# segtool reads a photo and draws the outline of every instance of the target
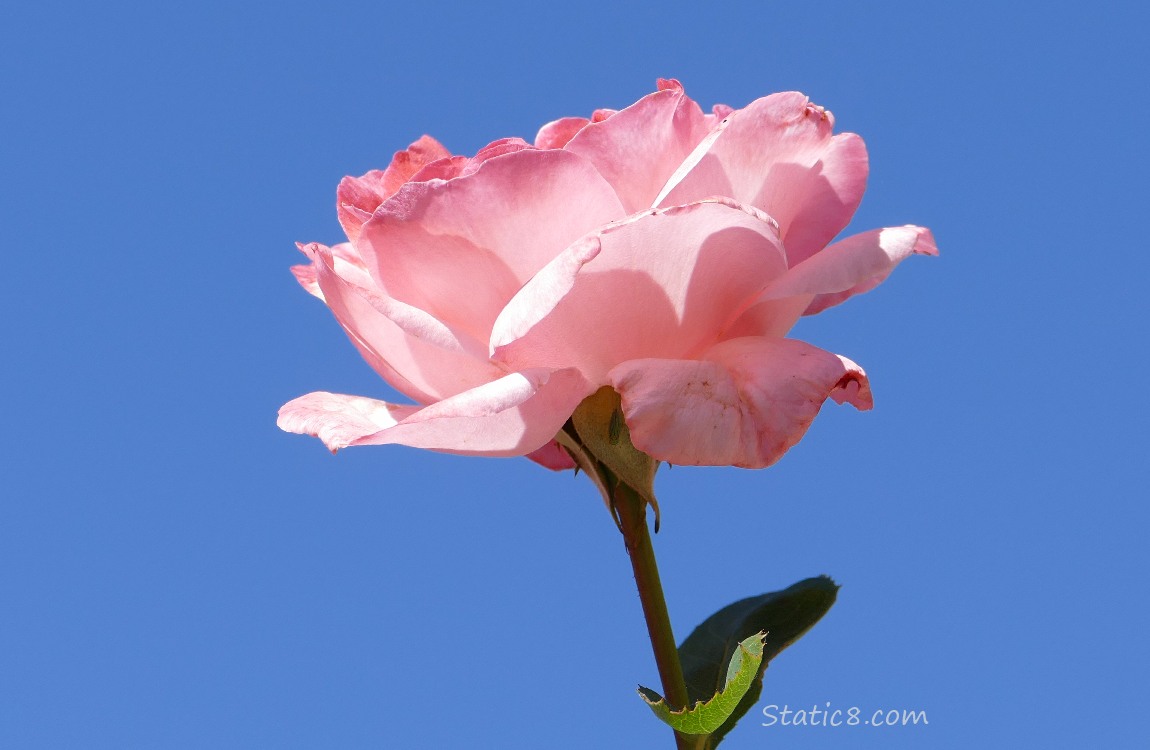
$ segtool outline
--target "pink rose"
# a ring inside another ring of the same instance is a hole
[[[827,398],[868,410],[873,403],[866,374],[855,362],[785,336],[800,315],[816,313],[877,285],[909,254],[938,254],[930,230],[914,226],[873,230],[827,245],[847,225],[863,194],[868,170],[866,147],[855,133],[832,135],[833,115],[794,92],[769,95],[738,111],[723,106],[706,115],[676,81],[659,81],[659,90],[620,111],[599,110],[592,119],[566,118],[544,125],[533,144],[514,138],[494,142],[472,157],[453,156],[429,136],[396,154],[389,168],[342,181],[338,191],[338,212],[348,243],[300,246],[312,263],[292,269],[305,289],[325,301],[368,363],[413,405],[399,405],[363,397],[315,392],[282,406],[278,423],[285,430],[317,436],[330,448],[395,443],[451,453],[509,456],[527,455],[555,469],[574,464],[553,439],[580,402],[605,384],[617,389],[634,446],[661,461],[691,465],[768,466],[800,439]]]

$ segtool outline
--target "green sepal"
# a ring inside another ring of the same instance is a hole
[[[617,480],[628,485],[655,509],[657,519],[658,508],[654,493],[653,484],[658,462],[632,445],[629,430],[624,420],[619,394],[611,387],[605,386],[583,400],[572,414],[571,423],[576,431],[583,450],[607,467]]]
[[[709,735],[723,725],[735,710],[759,673],[763,656],[765,633],[760,632],[741,641],[733,653],[726,671],[725,684],[709,700],[696,702],[692,707],[673,710],[658,693],[642,686],[638,689],[640,695],[657,717],[682,734]]]

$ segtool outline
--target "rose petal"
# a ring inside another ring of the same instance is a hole
[[[364,270],[346,259],[347,252],[337,253],[316,243],[304,248],[313,261],[311,268],[321,295],[362,356],[388,383],[413,400],[426,403],[450,396],[500,377],[505,372],[487,360],[485,347],[477,348],[477,342],[454,330],[422,311],[390,299],[374,289],[370,278]]]
[[[764,290],[759,302],[748,309],[724,335],[730,338],[749,335],[784,336],[802,315],[814,314],[873,288],[887,278],[895,266],[911,254],[938,255],[932,233],[926,228],[908,225],[864,232],[836,243],[789,270]]]
[[[337,190],[337,210],[340,222],[350,241],[355,241],[362,225],[382,202],[392,195],[426,165],[451,155],[435,138],[425,135],[404,150],[395,153],[387,170],[372,170],[360,177],[344,177]]]
[[[563,148],[588,158],[614,188],[628,214],[650,208],[669,177],[708,132],[702,111],[696,103],[685,95],[681,86],[669,86],[598,122],[594,122],[579,130]]]
[[[318,437],[333,452],[349,445],[360,437],[393,427],[405,418],[419,411],[420,407],[413,405],[399,405],[368,398],[324,392],[314,392],[288,402],[280,408],[277,424],[284,431]]]
[[[725,330],[720,338],[723,340],[751,336],[784,337],[794,326],[810,301],[810,297],[789,297],[781,299],[774,299],[756,302],[743,312],[735,322]]]
[[[572,137],[590,123],[589,118],[575,117],[565,117],[548,123],[540,128],[534,142],[536,147],[542,149],[556,149],[561,148],[569,142]]]
[[[701,360],[639,360],[622,363],[611,371],[608,382],[621,394],[623,410],[634,446],[659,460],[682,465],[733,465],[746,468],[762,468],[775,462],[802,437],[827,398],[868,410],[873,404],[866,375],[854,362],[796,340],[773,338],[742,338],[719,343]]]
[[[340,243],[329,247],[316,243],[296,243],[296,248],[310,260],[314,260],[316,252],[323,251],[337,259],[344,275],[349,275],[353,283],[359,284],[370,283],[370,278],[362,262],[351,243]],[[289,269],[306,292],[324,301],[323,293],[319,286],[315,265],[297,265]]]
[[[537,451],[551,441],[578,404],[589,392],[588,386],[575,370],[558,371],[534,370],[512,374],[423,408],[397,405],[360,397],[320,392],[305,395],[286,404],[281,408],[277,424],[284,430],[318,437],[333,451],[355,445],[399,444],[450,453],[496,456],[521,456]]]
[[[659,205],[681,204],[713,195],[725,195],[763,210],[778,221],[791,266],[819,251],[846,226],[862,198],[868,170],[866,150],[861,138],[851,133],[832,137],[833,116],[797,92],[786,92],[762,98],[726,117],[721,134],[694,167],[677,182],[671,181]]]
[[[541,448],[528,454],[527,458],[544,467],[556,471],[574,469],[576,464],[569,453],[557,442],[552,440]]]
[[[492,158],[527,149],[536,148],[519,137],[511,137],[498,140],[487,145],[468,160],[464,168],[460,171],[458,176],[465,176],[475,173],[483,163]]]
[[[684,206],[649,211],[609,226],[569,247],[519,291],[497,320],[491,337],[494,358],[514,369],[530,366],[578,366],[589,380],[601,383],[608,369],[623,361],[646,357],[682,358],[707,348],[765,286],[785,271],[785,262],[773,223],[756,210],[717,199]]]
[[[725,104],[715,104],[712,108],[712,113],[705,116],[708,126],[713,127],[717,125],[723,120],[730,116],[736,110],[732,107]]]
[[[290,271],[304,290],[323,301],[323,294],[319,287],[315,267],[312,265],[297,265],[291,267]]]
[[[795,169],[784,192],[773,194],[769,199],[780,225],[791,267],[805,261],[825,248],[847,225],[860,204],[866,185],[869,169],[868,155],[863,140],[853,132],[834,136],[817,161],[806,170]],[[780,172],[780,180],[787,176],[786,172]],[[782,229],[784,220],[787,228]]]
[[[730,121],[725,119],[713,126],[709,132],[685,158],[671,175],[652,203],[652,207],[667,205],[666,201],[668,196],[698,165],[709,153],[715,142],[722,134]]]
[[[433,180],[448,180],[459,176],[471,161],[468,156],[456,155],[433,161],[425,166],[411,178],[410,182],[427,182]]]
[[[622,215],[622,209],[612,189],[585,159],[563,151],[542,151],[529,148],[486,160],[475,173],[445,182],[410,182],[379,208],[363,230],[357,246],[378,285],[390,297],[422,310],[480,339],[487,340],[496,316],[515,292],[543,266],[583,234]]]
[[[794,289],[802,289],[804,294],[817,294],[803,313],[814,314],[842,302],[851,297],[871,290],[884,281],[901,261],[913,254],[937,256],[938,250],[931,230],[922,227],[908,225],[901,227],[886,228],[858,234],[836,243],[797,267],[777,282],[779,288],[767,291],[772,296],[784,296]]]

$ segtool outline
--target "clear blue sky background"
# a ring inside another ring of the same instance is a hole
[[[835,112],[840,129],[862,133],[871,152],[871,184],[852,228],[919,223],[934,229],[943,257],[907,261],[880,290],[800,325],[795,335],[861,362],[872,378],[878,407],[865,415],[830,404],[802,444],[768,471],[677,468],[660,474],[664,526],[656,541],[673,618],[681,636],[722,604],[824,572],[843,584],[838,604],[816,629],[771,665],[763,703],[927,710],[930,726],[911,728],[764,728],[752,713],[726,748],[1144,747],[1147,740],[1147,324],[1147,13],[1131,3],[486,3],[375,3],[17,3],[0,12],[0,215],[5,261],[0,310],[0,493],[0,748],[669,748],[670,738],[634,694],[635,683],[658,684],[622,542],[587,479],[549,473],[524,460],[467,459],[396,448],[352,449],[332,458],[316,440],[279,433],[273,422],[280,403],[314,389],[389,397],[319,302],[302,293],[289,273],[297,240],[338,241],[333,192],[340,177],[385,165],[391,154],[426,131],[460,154],[506,135],[530,136],[548,119],[632,103],[663,77],[678,77],[700,103],[742,105],[773,90],[800,89]]]

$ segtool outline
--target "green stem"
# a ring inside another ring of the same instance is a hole
[[[674,709],[687,707],[688,696],[674,636],[671,625],[646,519],[646,501],[625,483],[619,482],[614,486],[612,494],[625,544],[632,566],[666,702]],[[696,738],[675,732],[677,747],[681,750],[696,748]]]

